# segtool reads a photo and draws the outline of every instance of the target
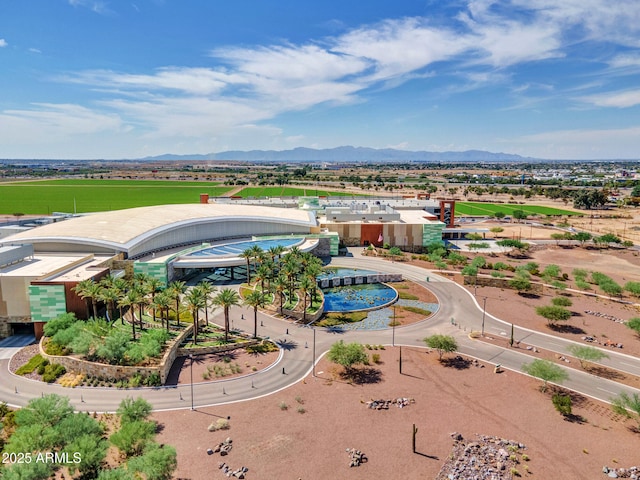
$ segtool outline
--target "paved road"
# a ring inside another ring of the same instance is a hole
[[[520,371],[522,364],[533,359],[526,350],[504,348],[468,338],[469,331],[481,329],[482,311],[472,294],[444,277],[411,265],[384,262],[384,271],[402,273],[404,277],[426,286],[439,298],[440,310],[429,320],[412,325],[377,331],[357,331],[338,332],[292,325],[284,321],[259,314],[259,335],[268,336],[282,345],[281,359],[271,368],[243,377],[207,383],[168,387],[121,390],[105,388],[64,388],[57,385],[47,385],[16,376],[8,372],[8,359],[0,359],[0,399],[15,407],[25,405],[29,399],[47,393],[56,393],[69,396],[74,407],[82,411],[114,411],[124,395],[145,397],[158,410],[191,408],[193,387],[193,403],[196,408],[248,400],[277,392],[301,380],[312,373],[315,329],[315,350],[317,359],[338,339],[376,344],[424,347],[423,338],[434,333],[452,334],[457,338],[460,353],[494,364],[500,363],[503,368]],[[570,377],[563,385],[594,398],[606,401],[620,392],[640,392],[608,380],[593,376],[577,369],[579,365],[568,367]],[[517,327],[515,337],[540,348],[566,353],[565,340]],[[354,257],[334,258],[332,265],[381,270],[380,260],[359,257],[357,250]],[[235,307],[231,312],[235,326],[246,331],[252,331],[252,314],[246,309]],[[485,332],[497,335],[511,325],[487,314],[485,318]],[[640,369],[640,359],[610,353],[612,363],[630,369]],[[0,347],[0,357],[8,355]],[[243,313],[247,320],[240,320]]]

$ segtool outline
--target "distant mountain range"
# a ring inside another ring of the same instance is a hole
[[[273,150],[229,151],[216,153],[193,155],[181,155],[167,154],[139,159],[146,161],[169,161],[194,160],[198,161],[209,160],[241,161],[294,162],[343,162],[347,163],[356,162],[472,162],[521,161],[538,160],[530,157],[523,157],[519,155],[473,150],[458,152],[452,151],[444,152],[412,151],[392,149],[376,149],[363,147],[344,146],[330,149],[314,149],[301,147],[290,150],[277,151]]]

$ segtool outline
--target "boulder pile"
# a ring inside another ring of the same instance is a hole
[[[223,462],[221,462],[218,467],[228,477],[233,477],[237,478],[241,480],[245,479],[245,475],[248,470],[248,468],[244,466],[238,469],[234,470]]]
[[[347,448],[346,451],[350,458],[349,467],[359,467],[362,463],[366,463],[368,460],[365,454],[359,450],[352,448]]]
[[[388,410],[391,405],[395,405],[399,408],[403,408],[411,404],[415,403],[415,399],[403,397],[401,398],[384,400],[384,399],[371,400],[366,402],[367,407],[371,409],[380,410]]]
[[[475,441],[465,442],[461,434],[453,433],[454,444],[453,449],[448,461],[444,464],[435,480],[471,479],[476,480],[503,480],[512,479],[514,475],[514,470],[517,470],[519,461],[518,455],[526,448],[523,444],[497,437],[477,435]]]
[[[226,456],[231,450],[233,445],[232,444],[232,438],[228,438],[221,442],[213,449],[209,449],[208,452],[210,454],[217,453],[219,452],[221,456]]]
[[[634,466],[627,468],[610,468],[605,465],[601,471],[610,478],[629,478],[633,480],[640,479],[640,467]]]

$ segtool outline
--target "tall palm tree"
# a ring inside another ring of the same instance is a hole
[[[139,320],[140,324],[140,329],[144,331],[144,318],[143,320],[144,307],[150,302],[146,295],[150,292],[144,283],[135,283],[132,287],[129,292],[134,292],[137,299],[136,305],[138,309]]]
[[[185,300],[188,306],[191,310],[192,315],[193,319],[193,332],[194,344],[197,344],[197,338],[199,327],[199,310],[204,307],[205,303],[205,297],[203,291],[197,286],[191,288],[186,295]]]
[[[204,296],[204,302],[205,322],[208,326],[208,311],[209,301],[212,294],[215,290],[211,283],[206,280],[202,280],[198,285]]]
[[[218,292],[218,294],[214,297],[213,302],[216,305],[223,307],[224,312],[225,324],[225,342],[228,342],[229,322],[229,311],[231,306],[239,305],[239,297],[238,293],[234,290],[229,288],[224,288]]]
[[[254,311],[254,338],[257,338],[257,313],[258,307],[262,307],[265,302],[265,297],[263,292],[257,290],[253,290],[244,298],[243,304],[247,306],[252,307]]]
[[[75,285],[72,289],[77,295],[85,301],[86,313],[86,317],[89,318],[90,316],[90,310],[89,306],[90,292],[91,284],[95,282],[91,279],[87,279],[79,282]]]
[[[284,293],[287,289],[288,284],[287,279],[284,275],[278,275],[274,281],[274,285],[275,291],[279,298],[279,312],[282,313],[284,300]]]
[[[165,319],[166,321],[166,327],[168,332],[169,328],[168,309],[172,302],[172,298],[166,289],[156,294],[154,299],[152,300],[153,308],[160,310],[160,315],[161,321],[163,328],[165,325]]]
[[[87,298],[91,300],[92,310],[94,319],[98,319],[97,306],[98,301],[102,290],[102,286],[93,279],[88,279],[79,282],[73,289],[80,297],[86,300]]]
[[[114,287],[105,287],[103,284],[102,287],[99,299],[106,303],[107,309],[107,314],[109,322],[113,324],[115,320],[114,318],[114,308],[120,297],[120,292]]]
[[[146,287],[151,295],[152,314],[153,320],[155,322],[156,313],[155,309],[154,304],[155,295],[159,292],[164,283],[163,281],[157,278],[149,276],[146,281]]]
[[[119,304],[120,308],[128,308],[131,313],[132,337],[134,341],[136,339],[135,320],[134,310],[139,301],[139,293],[134,289],[130,289],[125,296],[120,299]],[[123,315],[122,319],[125,317]]]
[[[265,280],[269,280],[268,279],[271,273],[271,269],[269,267],[268,263],[262,263],[256,270],[255,274],[255,278],[256,282],[260,282],[261,286],[261,291],[264,292],[265,288]]]
[[[186,283],[183,281],[174,281],[169,284],[168,288],[172,297],[175,302],[176,324],[178,327],[180,320],[180,304],[181,296],[185,293],[186,289]]]
[[[303,323],[306,323],[307,303],[307,298],[309,293],[313,287],[313,281],[309,277],[305,275],[301,280],[298,289],[303,298]]]
[[[247,273],[246,275],[247,279],[247,283],[250,285],[251,283],[250,264],[253,257],[253,252],[251,248],[247,248],[241,253],[239,255],[240,258],[244,258],[246,261],[246,269]]]

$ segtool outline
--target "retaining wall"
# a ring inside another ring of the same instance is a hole
[[[40,342],[39,347],[41,356],[47,359],[51,363],[56,363],[64,366],[67,370],[91,376],[107,379],[123,380],[128,379],[137,373],[146,376],[156,374],[160,376],[161,383],[164,385],[172,365],[175,360],[180,345],[191,332],[193,326],[189,325],[183,332],[176,337],[168,347],[159,364],[150,366],[125,366],[104,364],[90,361],[71,356],[62,356],[50,355],[45,352],[43,346],[44,336]]]

